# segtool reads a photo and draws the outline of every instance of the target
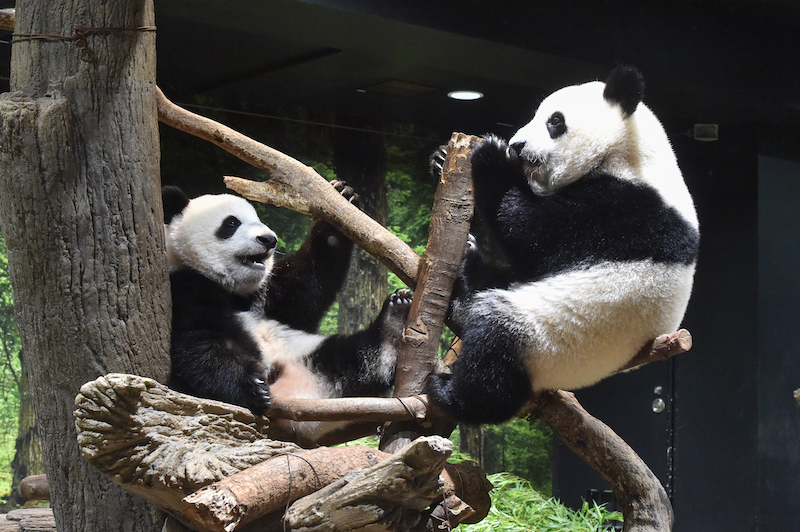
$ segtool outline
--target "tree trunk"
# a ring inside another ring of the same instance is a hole
[[[354,188],[362,199],[364,212],[383,226],[386,222],[387,201],[386,194],[386,155],[383,135],[366,131],[363,122],[343,120],[340,116],[339,125],[346,126],[335,130],[334,163],[338,179],[345,181]],[[387,293],[387,269],[376,259],[359,248],[354,251],[348,275],[339,298],[338,330],[340,334],[351,334],[368,325],[378,314]]]
[[[15,448],[15,455],[11,463],[13,473],[12,486],[12,492],[7,502],[15,507],[23,505],[25,500],[20,493],[20,482],[26,477],[44,473],[44,467],[41,443],[35,419],[35,415],[29,380],[27,376],[27,362],[23,352],[19,352],[22,366],[19,382],[19,390],[20,404],[18,420],[18,433]]]
[[[61,532],[95,530],[159,530],[162,520],[150,505],[120,489],[81,458],[76,439],[73,403],[81,385],[105,373],[120,371],[164,379],[168,371],[169,319],[170,304],[161,215],[155,88],[155,34],[145,27],[154,23],[153,0],[76,0],[57,4],[46,0],[18,0],[11,68],[11,93],[0,97],[0,166],[6,170],[0,177],[0,221],[7,244],[18,326],[25,352],[56,522]],[[72,35],[76,24],[91,28],[91,34],[73,44],[37,39],[35,35]]]
[[[459,424],[460,444],[460,451],[468,455],[483,467],[484,465],[484,438],[483,427],[480,425],[475,425]]]

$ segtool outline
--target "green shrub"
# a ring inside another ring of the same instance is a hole
[[[488,477],[495,487],[491,493],[492,507],[488,516],[482,521],[473,525],[462,525],[458,528],[464,532],[520,532],[524,531],[539,532],[565,531],[572,532],[599,532],[607,530],[615,524],[622,521],[622,515],[618,512],[610,512],[595,503],[584,502],[583,507],[576,512],[564,506],[555,499],[545,497],[531,487],[530,483],[525,480],[506,473],[496,473]]]

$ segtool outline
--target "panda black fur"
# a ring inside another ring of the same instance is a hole
[[[451,303],[451,319],[464,344],[452,374],[431,376],[426,388],[432,402],[455,418],[468,423],[496,423],[510,418],[529,400],[532,390],[574,389],[588,386],[622,368],[648,341],[679,326],[689,300],[699,244],[698,218],[663,127],[641,100],[644,85],[638,70],[623,66],[613,70],[606,83],[594,82],[563,88],[542,101],[532,121],[518,131],[508,142],[495,136],[484,137],[471,155],[476,208],[493,246],[505,256],[506,268],[485,265],[474,239],[469,242]],[[441,162],[442,151],[431,160]]]
[[[173,307],[170,387],[185,393],[244,406],[260,416],[268,409],[271,397],[325,398],[347,396],[379,396],[389,391],[393,382],[397,350],[410,302],[408,291],[400,291],[387,298],[377,319],[367,328],[351,336],[325,337],[314,332],[342,285],[349,263],[353,244],[328,224],[317,221],[299,251],[273,265],[277,236],[259,220],[254,208],[245,199],[230,195],[208,195],[189,200],[179,188],[165,187],[162,194]],[[295,422],[282,428],[296,431],[302,439],[314,440],[344,424]],[[335,182],[341,193],[353,202],[352,189]]]

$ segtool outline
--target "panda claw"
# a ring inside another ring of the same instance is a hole
[[[447,152],[447,145],[443,145],[431,154],[429,161],[429,171],[434,180],[438,181],[440,178]]]
[[[361,209],[362,205],[361,199],[359,195],[355,192],[354,188],[348,185],[345,181],[335,179],[331,181],[331,184],[338,193],[352,204]]]

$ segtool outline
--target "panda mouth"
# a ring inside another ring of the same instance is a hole
[[[530,160],[532,159],[525,158],[522,162],[522,169],[523,173],[527,179],[530,187],[533,192],[538,195],[547,195],[551,193],[551,189],[547,173],[543,171],[543,161],[539,159]]]
[[[270,251],[257,254],[240,256],[239,258],[240,262],[244,265],[248,267],[257,268],[265,268],[265,263],[271,255]]]

